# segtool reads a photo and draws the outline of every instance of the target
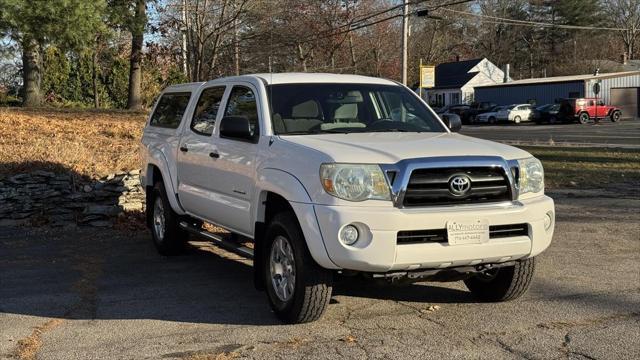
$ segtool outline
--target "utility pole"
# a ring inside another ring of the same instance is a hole
[[[403,8],[403,21],[402,44],[402,82],[406,87],[407,83],[407,78],[408,56],[408,35],[409,25],[409,0],[403,0],[404,3]]]

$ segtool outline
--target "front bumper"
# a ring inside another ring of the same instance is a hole
[[[504,204],[441,207],[413,209],[389,207],[330,206],[314,205],[317,221],[327,254],[332,263],[343,269],[370,272],[379,272],[433,268],[441,268],[503,262],[535,256],[545,250],[551,242],[555,223],[555,218],[547,231],[544,227],[544,218],[548,212],[554,213],[554,201],[545,195],[535,198]],[[398,231],[411,230],[444,229],[447,222],[461,217],[471,217],[488,219],[490,225],[503,225],[525,223],[529,224],[529,236],[520,236],[492,239],[482,244],[457,245],[452,246],[447,243],[396,244]],[[361,231],[361,238],[352,246],[344,245],[338,238],[339,229],[348,224],[355,224]]]

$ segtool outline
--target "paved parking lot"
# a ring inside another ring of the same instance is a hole
[[[519,125],[506,124],[496,125],[464,125],[461,134],[517,145],[547,145],[551,144],[604,147],[640,148],[640,120],[624,120],[617,123],[612,123],[608,121],[603,121],[598,125],[589,124],[585,125],[577,124],[540,125],[526,123]]]
[[[111,230],[65,229],[51,231],[0,228],[0,358],[36,356],[40,359],[140,359],[144,358],[191,359],[259,358],[306,359],[314,358],[431,359],[453,358],[470,359],[640,359],[640,241],[639,237],[640,201],[635,194],[564,192],[554,194],[558,212],[556,237],[550,249],[539,258],[536,278],[529,293],[519,301],[499,304],[477,303],[460,283],[424,283],[401,287],[379,286],[357,278],[337,284],[325,318],[312,324],[282,326],[270,312],[265,295],[252,289],[250,262],[201,242],[193,242],[187,255],[167,259],[156,254],[146,233],[129,233]]]

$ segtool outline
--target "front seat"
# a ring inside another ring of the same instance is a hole
[[[291,112],[291,117],[283,120],[284,126],[287,132],[292,132],[307,131],[322,124],[320,107],[315,100],[308,100],[293,106]]]

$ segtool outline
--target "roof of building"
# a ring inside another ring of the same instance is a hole
[[[463,86],[476,76],[478,72],[471,72],[469,71],[479,64],[485,58],[477,58],[468,60],[443,63],[440,64],[435,67],[435,87],[431,89],[455,88],[459,88]]]
[[[536,78],[517,80],[505,83],[486,85],[476,86],[476,88],[481,88],[498,87],[507,86],[528,85],[550,83],[570,82],[583,81],[595,79],[602,79],[620,77],[632,75],[640,75],[640,71],[628,71],[624,72],[608,73],[603,73],[596,76],[591,74],[563,76],[540,78]]]

